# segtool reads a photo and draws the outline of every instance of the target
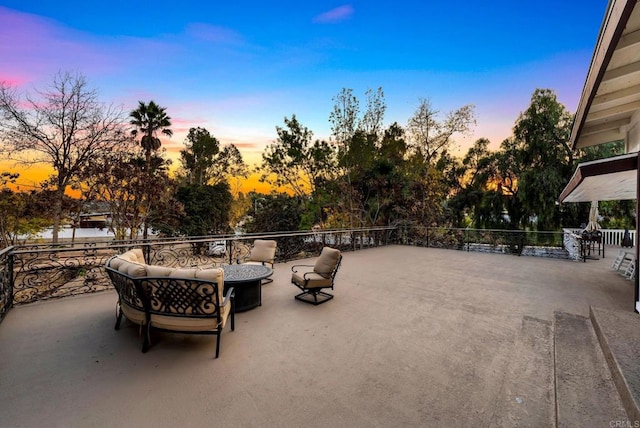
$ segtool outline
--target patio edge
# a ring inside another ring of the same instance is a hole
[[[630,312],[616,312],[590,306],[590,317],[613,379],[629,419],[636,423],[640,421],[640,367],[635,363],[640,349],[640,318],[637,314]]]

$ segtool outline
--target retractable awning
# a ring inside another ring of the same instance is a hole
[[[636,199],[638,158],[638,152],[587,162],[578,165],[570,181],[562,192],[559,198],[559,202],[588,202],[596,200],[629,200]]]

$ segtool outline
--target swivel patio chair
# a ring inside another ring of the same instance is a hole
[[[272,269],[274,268],[275,256],[277,248],[277,242],[274,240],[268,240],[256,239],[250,252],[249,257],[241,264],[249,264],[266,266]],[[269,283],[273,281],[270,277],[263,279],[263,284]]]
[[[299,288],[303,292],[295,296],[295,299],[315,305],[320,304],[332,299],[333,295],[323,291],[323,289],[333,289],[335,276],[341,264],[342,256],[339,250],[328,247],[324,247],[319,257],[314,265],[296,265],[292,266],[292,283]],[[312,268],[310,269],[299,270],[301,267]]]

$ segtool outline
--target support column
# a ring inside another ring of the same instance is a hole
[[[640,222],[640,150],[636,161],[636,219],[635,254],[635,260],[636,268],[633,276],[634,300],[633,309],[638,313],[640,313],[640,276],[638,273],[640,266],[638,266],[638,261],[640,261],[640,235],[638,231],[640,230],[639,226]]]

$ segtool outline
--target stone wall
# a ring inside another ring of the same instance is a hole
[[[580,245],[578,240],[578,236],[572,231],[564,228],[563,240],[564,248],[568,255],[569,259],[577,261],[580,260]]]
[[[529,246],[524,246],[520,255],[527,256],[546,257],[551,258],[566,259],[570,258],[570,254],[563,248],[555,247]],[[480,244],[473,243],[464,245],[464,250],[467,251],[504,254],[512,254],[510,247],[506,245],[502,245]]]

